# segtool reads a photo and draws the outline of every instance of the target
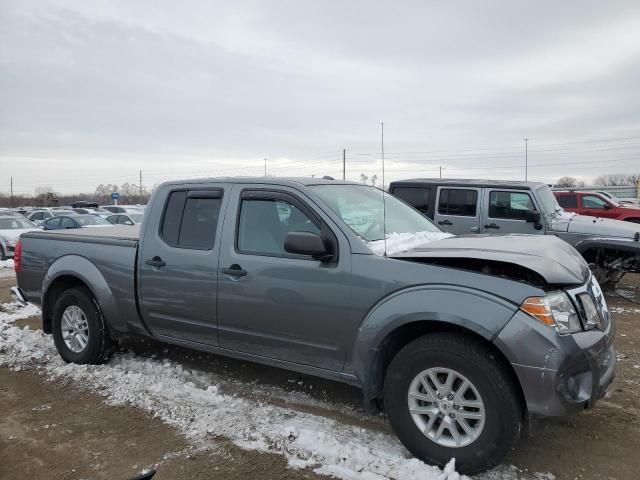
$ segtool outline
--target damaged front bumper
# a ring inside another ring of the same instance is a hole
[[[591,330],[569,335],[558,335],[556,331],[541,324],[522,312],[518,312],[496,339],[496,345],[507,354],[522,388],[528,412],[533,417],[563,416],[572,412],[592,407],[596,401],[606,394],[615,376],[616,352],[613,343],[615,326],[611,320],[606,331]]]

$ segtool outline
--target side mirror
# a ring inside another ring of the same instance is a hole
[[[612,208],[610,204],[606,203],[604,203],[604,209],[607,210],[611,209]]]
[[[525,213],[525,218],[526,222],[531,223],[540,223],[541,217],[540,212],[533,210],[527,210]]]
[[[326,256],[327,252],[321,237],[317,234],[309,232],[297,231],[287,233],[284,242],[284,248],[286,252],[295,254],[308,255],[315,257],[321,257]]]

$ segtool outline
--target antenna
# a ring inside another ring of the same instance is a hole
[[[382,170],[382,188],[383,210],[383,230],[384,252],[384,256],[387,257],[387,247],[386,224],[386,198],[384,187],[385,189],[385,170],[384,147],[384,122],[381,122],[381,148]]]

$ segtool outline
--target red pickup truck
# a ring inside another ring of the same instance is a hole
[[[583,215],[621,220],[637,223],[640,223],[640,208],[623,206],[613,200],[595,192],[567,191],[553,191],[556,197],[560,206],[566,211],[573,212]]]

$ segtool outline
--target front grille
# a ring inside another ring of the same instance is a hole
[[[608,331],[611,322],[610,315],[602,290],[595,277],[591,276],[588,282],[583,286],[569,292],[574,302],[578,308],[583,325],[586,330],[596,328],[603,331]]]

